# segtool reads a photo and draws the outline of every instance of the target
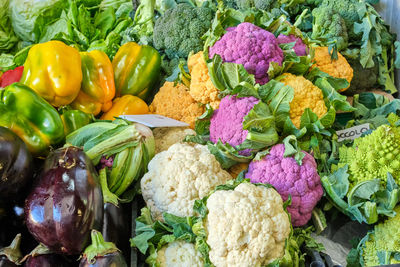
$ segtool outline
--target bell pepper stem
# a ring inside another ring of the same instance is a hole
[[[83,254],[83,258],[84,256],[90,264],[94,264],[96,260],[96,256],[104,256],[111,253],[118,252],[119,250],[115,245],[114,243],[105,241],[101,233],[95,230],[92,230],[91,234],[92,244],[88,246],[85,250]]]

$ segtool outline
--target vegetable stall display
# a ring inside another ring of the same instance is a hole
[[[347,256],[348,267],[398,263],[400,252],[397,230],[400,196],[400,100],[395,98],[394,70],[400,66],[400,44],[374,8],[378,1],[360,0],[289,1],[251,0],[210,0],[202,1],[148,0],[134,1],[122,0],[60,1],[0,0],[0,167],[0,266],[130,266],[130,253],[138,253],[139,264],[162,267],[177,266],[265,266],[300,267],[323,263],[320,256],[330,252],[316,240],[339,218],[370,230]],[[132,211],[136,206],[142,210],[138,218]]]

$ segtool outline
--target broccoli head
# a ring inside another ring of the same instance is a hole
[[[353,29],[354,27],[354,23],[358,22],[360,19],[358,14],[358,10],[360,5],[364,5],[357,0],[326,0],[322,2],[322,3],[319,7],[324,9],[325,8],[335,10],[343,19],[346,25],[348,35],[350,40],[357,39],[358,39],[357,35],[355,34]]]
[[[225,1],[228,6],[235,7],[239,9],[244,9],[255,8],[269,12],[275,17],[278,17],[283,14],[282,10],[280,9],[281,5],[280,1],[272,0],[234,0],[235,4],[234,5],[230,4],[233,1],[226,0]]]
[[[328,43],[336,41],[336,45],[339,51],[348,47],[348,39],[347,28],[344,19],[336,12],[334,8],[329,8],[324,6],[320,6],[312,11],[312,14],[314,18],[311,38],[316,39],[323,40],[324,44],[328,46]]]
[[[188,4],[182,3],[184,4],[179,4],[175,7],[166,11],[161,17],[156,20],[154,29],[153,42],[156,49],[163,51],[170,59],[178,57],[185,58],[188,56],[191,51],[197,52],[203,49],[203,42],[201,39],[202,35],[211,27],[211,21],[213,17],[213,13],[211,9],[206,7],[194,7]]]

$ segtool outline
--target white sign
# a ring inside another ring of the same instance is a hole
[[[370,127],[369,123],[366,123],[342,130],[336,132],[338,137],[338,142],[340,142],[346,140],[353,140],[361,136],[362,134],[370,129]]]
[[[143,115],[122,115],[118,117],[120,117],[127,120],[143,124],[149,127],[155,128],[158,127],[187,127],[190,125],[189,124],[176,120],[160,115],[154,114],[145,114]]]

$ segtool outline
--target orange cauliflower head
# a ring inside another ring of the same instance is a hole
[[[165,116],[181,121],[185,122],[189,124],[191,128],[194,128],[196,118],[204,113],[204,107],[198,104],[190,95],[186,86],[182,84],[176,84],[175,86],[173,82],[165,82],[158,92],[155,96],[153,101],[150,106],[150,112],[153,113]]]
[[[332,60],[329,54],[328,47],[315,47],[314,63],[313,67],[318,67],[322,71],[328,74],[333,77],[346,79],[350,83],[353,77],[353,70],[350,65],[345,58],[338,52],[338,60]],[[341,92],[345,91],[348,87],[341,90]]]
[[[201,51],[189,57],[188,62],[188,66],[191,76],[190,89],[189,94],[198,102],[204,104],[210,104],[213,109],[217,109],[219,105],[220,101],[219,96],[218,98],[219,91],[214,85],[211,80],[209,75],[207,66],[205,61],[203,57],[203,52]]]
[[[300,127],[300,119],[306,108],[310,108],[320,119],[327,111],[327,107],[325,105],[322,91],[310,81],[302,76],[297,76],[289,73],[285,73],[280,81],[286,85],[291,86],[294,90],[294,97],[290,104],[290,118],[295,126],[298,128]]]

